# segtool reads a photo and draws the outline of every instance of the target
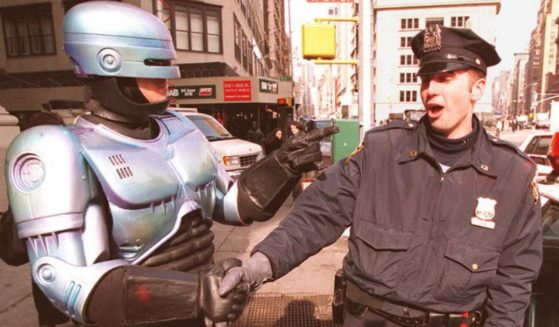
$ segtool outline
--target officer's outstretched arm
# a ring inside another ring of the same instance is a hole
[[[247,224],[253,221],[265,221],[273,216],[300,180],[302,173],[316,169],[314,162],[321,160],[320,146],[318,142],[324,137],[334,134],[339,130],[336,126],[316,129],[300,138],[293,138],[276,151],[256,163],[241,173],[236,184],[231,187],[223,200],[226,204],[224,213],[227,221],[237,220],[243,224]]]

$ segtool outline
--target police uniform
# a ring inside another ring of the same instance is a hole
[[[270,260],[275,278],[279,278],[324,247],[336,241],[345,229],[350,225],[349,251],[344,260],[343,269],[347,279],[346,326],[480,326],[482,306],[485,312],[485,326],[520,326],[530,299],[532,281],[536,278],[542,259],[539,196],[533,183],[535,164],[513,145],[488,135],[474,115],[475,130],[470,137],[471,146],[446,169],[442,168],[430,142],[428,118],[424,117],[420,122],[395,122],[373,129],[365,134],[363,146],[349,158],[327,169],[299,198],[292,211],[272,233],[252,250],[265,254]],[[419,73],[423,76],[456,69],[473,68],[485,72],[487,66],[496,64],[499,60],[494,48],[470,31],[437,26],[413,38],[413,50],[421,61]]]

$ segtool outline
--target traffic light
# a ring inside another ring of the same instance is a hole
[[[277,100],[277,104],[280,106],[292,107],[293,105],[293,97],[285,97],[281,98],[278,98]]]
[[[302,50],[304,59],[334,59],[336,56],[336,34],[335,25],[327,24],[303,24],[302,29]]]
[[[286,103],[288,107],[293,107],[293,97],[287,97],[286,99]]]

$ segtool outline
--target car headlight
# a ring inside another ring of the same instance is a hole
[[[229,166],[236,166],[240,165],[240,160],[239,156],[225,156],[224,155],[223,160],[224,165]]]

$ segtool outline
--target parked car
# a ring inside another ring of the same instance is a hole
[[[228,173],[235,179],[241,172],[257,161],[264,157],[263,150],[260,145],[240,139],[235,137],[211,115],[193,112],[179,112],[194,124],[206,137],[211,144],[214,151],[219,160],[223,165]]]
[[[552,132],[537,131],[527,136],[523,143],[519,146],[520,150],[524,151],[527,155],[535,161],[537,165],[537,176],[546,176],[552,169],[547,155],[553,134]]]
[[[535,128],[538,129],[549,129],[550,125],[550,117],[548,113],[539,113],[536,115]]]
[[[559,183],[550,185],[542,184],[538,184],[541,197],[542,211],[543,253],[543,262],[539,276],[533,287],[533,292],[531,302],[525,320],[524,327],[552,327],[559,326],[559,275],[557,271],[559,267]]]

